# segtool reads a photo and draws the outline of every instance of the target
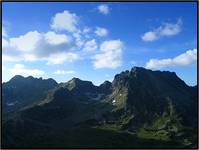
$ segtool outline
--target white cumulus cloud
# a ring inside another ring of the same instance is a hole
[[[109,13],[109,9],[108,5],[103,4],[101,5],[100,5],[97,7],[99,12],[106,15]]]
[[[101,37],[104,36],[108,35],[108,30],[104,28],[98,27],[97,27],[95,31],[96,35],[101,36]]]
[[[178,19],[177,23],[165,23],[161,26],[151,31],[149,31],[145,33],[143,33],[145,34],[141,36],[143,37],[141,37],[143,41],[147,42],[151,42],[156,40],[162,37],[167,36],[173,36],[181,32],[182,20],[180,19]]]
[[[10,38],[10,46],[13,47],[14,47],[21,51],[31,51],[35,49],[39,41],[41,40],[42,36],[39,32],[35,31],[31,31],[29,32],[24,35],[22,35],[18,37],[14,38]]]
[[[74,13],[72,13],[67,10],[64,11],[60,13],[55,14],[55,15],[52,19],[52,21],[51,28],[57,30],[65,30],[70,32],[74,32],[77,31],[77,27],[79,19],[79,17]]]
[[[19,64],[15,64],[13,68],[11,69],[10,70],[11,74],[14,75],[21,75],[26,77],[27,76],[39,76],[44,74],[45,72],[41,70],[37,69],[29,69],[24,66],[25,65]]]
[[[65,62],[72,62],[78,59],[79,57],[76,53],[68,52],[63,52],[59,53],[55,53],[51,55],[47,58],[46,57],[47,63],[48,64],[63,64]]]
[[[70,42],[70,40],[71,40],[69,36],[67,36],[64,34],[57,34],[51,31],[49,33],[48,31],[45,35],[46,42],[47,40],[49,44],[56,45]]]
[[[150,59],[149,62],[146,63],[145,67],[149,69],[158,69],[171,66],[187,66],[192,64],[196,62],[197,60],[197,49],[192,49],[194,50],[189,50],[184,53],[181,54],[173,58],[161,59]]]
[[[122,41],[118,40],[110,40],[103,42],[100,46],[100,53],[95,55],[93,58],[94,59],[93,64],[95,69],[102,68],[116,68],[120,66],[121,66],[122,62],[122,51],[123,45]]]
[[[48,64],[58,64],[66,62],[72,62],[72,61],[77,59],[78,55],[78,54],[71,49],[77,46],[76,45],[71,38],[71,37],[65,34],[58,34],[54,32],[50,31],[46,33],[40,33],[37,31],[31,31],[27,33],[18,37],[12,38],[9,39],[5,41],[3,39],[3,57],[2,55],[3,61],[36,61],[40,60],[41,61],[43,60],[48,62]]]
[[[95,39],[94,39],[87,41],[84,45],[83,51],[90,52],[94,52],[98,47]]]
[[[31,61],[42,61],[46,64],[51,65],[61,64],[71,62],[73,62],[82,58],[86,58],[90,59],[95,58],[96,63],[95,64],[96,68],[100,68],[99,63],[103,64],[104,63],[108,63],[109,68],[115,68],[121,64],[121,57],[122,49],[116,46],[112,49],[107,47],[108,48],[102,48],[106,43],[118,45],[115,43],[119,42],[123,43],[119,40],[105,41],[104,44],[101,44],[101,48],[99,48],[98,43],[94,38],[96,33],[100,37],[106,36],[108,34],[108,30],[104,28],[100,27],[95,28],[86,26],[80,26],[79,21],[79,16],[67,10],[57,13],[52,17],[51,24],[51,30],[44,32],[40,32],[36,30],[33,30],[14,37],[8,37],[7,34],[3,33],[5,37],[2,40],[2,47],[3,49],[2,54],[2,58],[3,62],[18,62],[16,63]],[[99,57],[107,56],[106,60],[103,62]],[[106,53],[103,49],[107,49]],[[106,65],[104,64],[104,68]]]

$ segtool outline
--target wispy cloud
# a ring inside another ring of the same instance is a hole
[[[9,44],[7,40],[3,38],[2,39],[2,48],[7,47]]]
[[[95,39],[93,39],[88,41],[87,41],[84,46],[83,51],[88,52],[92,52],[96,51],[96,50],[98,47],[97,43]]]
[[[2,37],[7,37],[7,32],[4,26],[2,26]]]
[[[60,52],[62,53],[57,53],[53,54],[46,58],[47,62],[47,64],[63,64],[65,62],[72,62],[78,59],[79,59],[79,58],[78,54],[77,54],[70,52]]]
[[[171,66],[187,66],[192,64],[196,62],[197,60],[197,49],[192,49],[194,50],[189,50],[184,53],[181,54],[173,58],[159,59],[150,59],[149,62],[146,63],[145,67],[149,69],[158,69]]]
[[[182,20],[180,19],[178,19],[177,23],[165,23],[161,26],[151,31],[145,32],[141,37],[143,41],[147,42],[151,42],[157,40],[162,37],[174,36],[175,35],[181,32]]]
[[[103,5],[99,5],[97,8],[99,12],[105,15],[109,14],[110,9],[109,9],[108,5],[102,4]]]
[[[77,73],[73,70],[58,70],[56,71],[52,74],[60,75],[73,74]]]
[[[148,42],[157,40],[159,38],[157,33],[159,32],[153,31],[149,31],[147,32],[142,36],[142,40],[145,41],[147,41]]]
[[[108,34],[108,30],[104,28],[98,27],[97,27],[95,31],[95,34],[102,37],[103,36],[107,36]]]

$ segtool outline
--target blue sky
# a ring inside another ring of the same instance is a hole
[[[113,81],[114,75],[122,71],[131,69],[134,66],[139,66],[154,70],[164,70],[175,71],[179,77],[185,81],[188,85],[195,85],[197,81],[197,67],[196,63],[197,59],[197,4],[194,2],[107,2],[49,2],[16,2],[3,2],[2,7],[3,26],[2,27],[3,69],[2,73],[3,77],[3,82],[7,81],[15,75],[18,74],[25,76],[31,75],[35,77],[52,78],[59,82],[65,82],[69,80],[73,77],[77,77],[84,80],[90,80],[95,84],[99,84],[106,80]]]

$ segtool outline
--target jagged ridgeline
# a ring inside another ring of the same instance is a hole
[[[39,78],[16,76],[2,86],[3,124],[2,134],[3,148],[197,148],[197,86],[191,87],[185,84],[174,72],[162,71],[153,71],[139,67],[135,67],[128,71],[122,72],[116,75],[112,82],[106,81],[99,86],[95,86],[89,81],[83,81],[75,77],[68,82],[59,84],[52,79],[43,80]]]

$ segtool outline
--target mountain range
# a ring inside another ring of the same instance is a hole
[[[113,82],[106,81],[97,87],[91,81],[83,81],[77,78],[73,78],[67,82],[58,84],[55,80],[29,77],[25,77],[17,75],[7,82],[2,84],[2,142],[4,148],[197,148],[197,108],[198,103],[197,94],[197,86],[191,87],[178,77],[175,72],[163,71],[154,71],[139,67],[134,67],[130,70],[124,71],[119,74],[115,75]]]

